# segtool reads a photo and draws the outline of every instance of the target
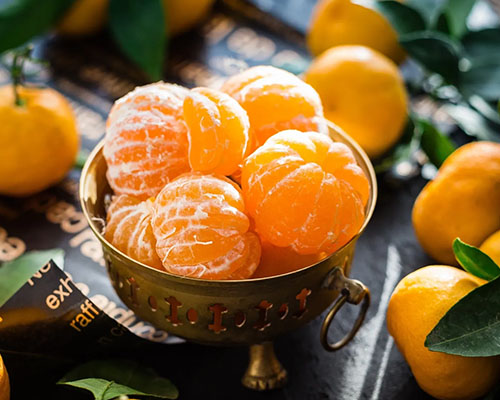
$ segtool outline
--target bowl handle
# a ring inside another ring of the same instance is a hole
[[[356,334],[363,322],[370,304],[370,290],[361,282],[357,280],[346,278],[341,267],[336,267],[330,271],[325,281],[324,287],[331,290],[336,290],[340,292],[340,296],[335,302],[333,306],[326,316],[321,327],[320,340],[324,348],[328,351],[335,351],[345,346]],[[328,340],[328,330],[336,314],[346,302],[356,305],[362,303],[360,312],[350,332],[337,342],[332,344]]]

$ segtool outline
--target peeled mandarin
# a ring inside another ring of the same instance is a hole
[[[153,204],[153,199],[143,201],[128,195],[114,196],[107,213],[107,222],[104,235],[106,239],[121,251],[136,260],[152,267],[163,270],[162,264],[156,252],[156,240],[153,234],[151,223]]]
[[[270,66],[257,66],[248,69],[239,74],[230,77],[222,86],[222,90],[236,99],[247,113],[250,120],[250,132],[252,143],[252,149],[259,147],[272,135],[286,129],[296,129],[302,131],[316,131],[327,133],[327,127],[324,119],[321,101],[317,92],[309,85],[296,76],[286,71]]]
[[[223,175],[230,175],[240,168],[249,145],[249,121],[246,112],[235,100],[225,93],[210,88],[196,88],[191,91],[184,101],[183,111],[185,121],[188,127],[189,153],[189,163],[193,171],[201,171],[207,173],[215,173]]]
[[[244,279],[250,277],[256,269],[260,259],[260,242],[256,234],[249,232],[250,222],[246,212],[241,191],[235,183],[220,175],[208,175],[197,172],[192,172],[180,176],[165,186],[155,200],[152,224],[157,243],[156,248],[165,269],[174,274],[205,279]]]
[[[116,194],[128,194],[144,200],[150,197],[154,197],[170,180],[183,173],[189,171],[187,129],[182,112],[183,102],[189,91],[181,86],[159,82],[137,88],[120,99],[115,103],[108,117],[103,153],[108,166],[107,177],[109,184]]]
[[[350,149],[345,144],[333,142],[327,135],[315,132],[302,132],[294,130],[288,130],[279,133],[268,139],[265,144],[247,158],[242,171],[242,189],[248,212],[255,222],[255,229],[262,240],[279,247],[288,247],[300,254],[330,253],[341,247],[359,232],[364,220],[365,208],[369,198],[369,183],[364,173],[358,165]]]
[[[252,278],[258,278],[274,276],[289,273],[317,263],[326,257],[326,253],[309,254],[305,255],[299,254],[289,247],[278,247],[263,241],[261,245],[262,251],[260,264],[252,276]]]

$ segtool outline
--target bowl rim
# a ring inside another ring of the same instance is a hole
[[[217,286],[227,284],[242,284],[252,282],[267,281],[275,279],[281,279],[302,273],[307,270],[313,269],[316,266],[323,263],[329,259],[335,254],[341,251],[355,242],[364,231],[372,217],[376,204],[378,195],[378,191],[376,175],[374,168],[367,154],[356,141],[335,124],[328,120],[326,120],[329,131],[333,131],[349,144],[350,147],[354,148],[358,155],[362,160],[367,170],[370,187],[370,196],[368,202],[368,207],[363,224],[357,234],[352,237],[348,242],[331,254],[315,263],[288,273],[264,277],[235,280],[210,280],[172,274],[172,273],[154,268],[132,258],[118,249],[108,241],[94,224],[84,201],[85,183],[87,177],[90,169],[99,153],[103,151],[104,139],[99,142],[90,153],[85,163],[80,176],[79,189],[80,205],[87,221],[90,227],[101,243],[103,243],[113,251],[133,264],[146,268],[155,273],[184,281],[192,281],[192,283],[200,283]]]

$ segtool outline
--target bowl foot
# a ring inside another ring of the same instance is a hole
[[[250,346],[249,351],[249,365],[242,379],[243,386],[253,390],[262,391],[276,389],[283,387],[285,385],[287,378],[287,373],[286,371],[276,357],[273,344],[272,342],[265,342],[263,343]]]

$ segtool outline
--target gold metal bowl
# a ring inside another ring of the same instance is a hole
[[[344,246],[317,264],[289,273],[273,277],[232,281],[204,280],[179,276],[157,270],[132,259],[117,249],[103,237],[102,232],[105,216],[105,196],[112,193],[106,179],[107,166],[102,154],[102,142],[97,146],[89,157],[83,170],[80,185],[80,195],[82,208],[90,226],[102,245],[107,269],[113,286],[121,300],[141,318],[168,332],[191,341],[211,345],[250,345],[250,365],[243,379],[244,386],[260,390],[282,386],[286,378],[286,373],[274,356],[271,340],[276,337],[299,327],[318,316],[338,299],[326,317],[322,327],[320,339],[324,347],[330,351],[336,350],[349,342],[362,324],[370,299],[369,291],[361,282],[347,278],[350,272],[356,241],[372,216],[377,196],[376,177],[370,161],[361,147],[333,124],[329,124],[330,136],[335,140],[347,144],[352,150],[358,162],[370,181],[370,198],[367,205],[365,221],[359,233]],[[335,344],[328,343],[327,336],[329,326],[336,313],[346,302],[363,305],[358,318],[348,335]]]

